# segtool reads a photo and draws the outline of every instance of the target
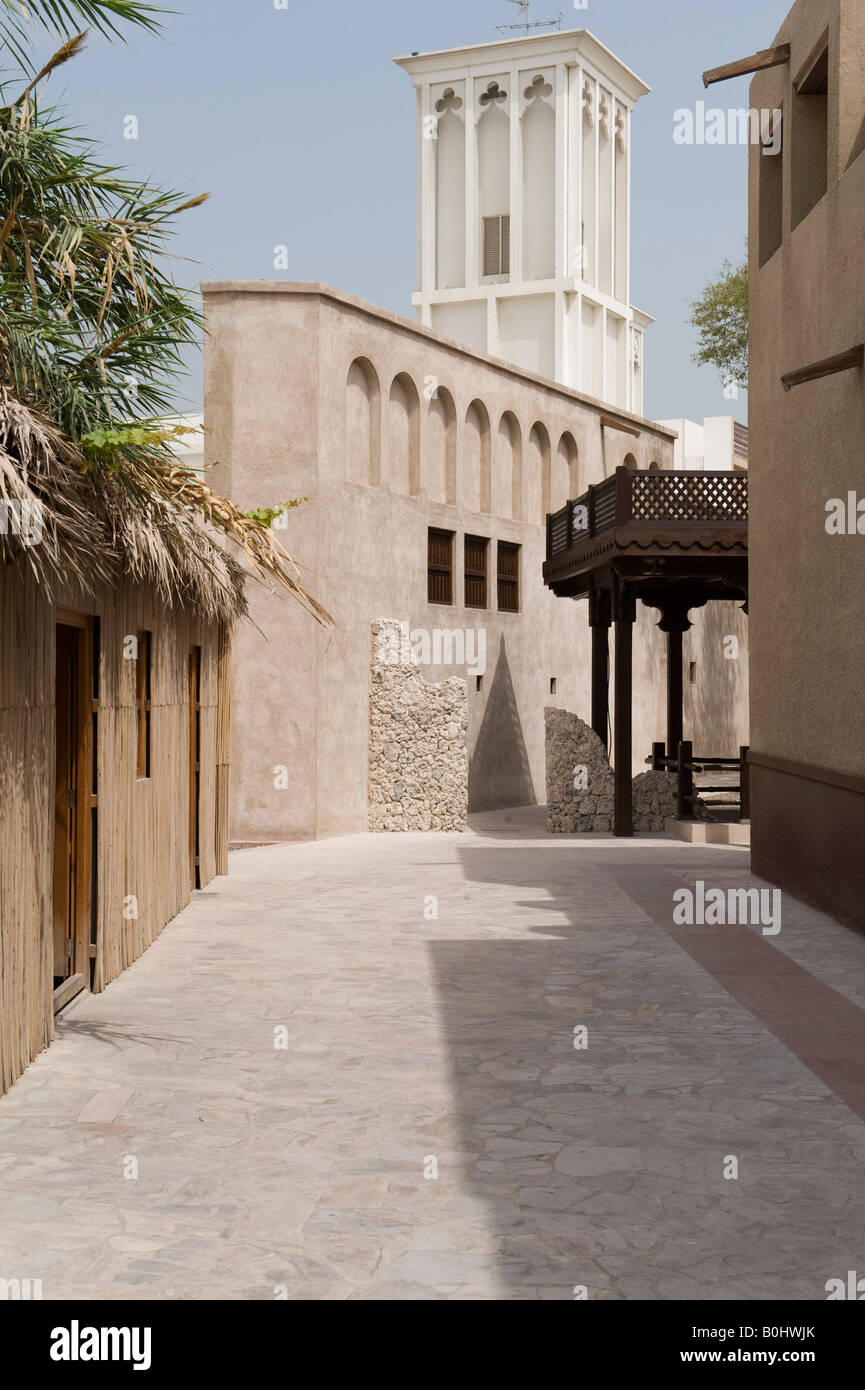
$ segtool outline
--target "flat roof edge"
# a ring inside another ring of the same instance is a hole
[[[199,287],[203,297],[225,294],[254,294],[317,297],[330,300],[451,348],[468,357],[503,370],[527,383],[541,387],[598,410],[606,416],[633,423],[645,431],[674,441],[678,437],[677,432],[661,426],[657,422],[605,402],[553,380],[529,371],[503,359],[479,352],[414,320],[402,316],[322,282],[229,281],[202,282]]]
[[[454,59],[458,56],[475,54],[491,56],[491,50],[502,49],[506,52],[509,46],[526,45],[539,46],[560,40],[569,40],[572,47],[577,47],[581,42],[593,46],[638,88],[641,96],[649,94],[652,89],[631,69],[587,28],[570,30],[557,30],[517,38],[492,40],[479,44],[469,44],[447,49],[424,51],[395,57],[392,61],[409,73],[423,66],[430,66],[432,59]]]

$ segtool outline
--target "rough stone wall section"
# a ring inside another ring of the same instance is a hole
[[[545,711],[546,752],[547,827],[553,833],[612,831],[614,811],[614,777],[604,745],[594,731],[574,713],[548,707]],[[665,819],[676,815],[676,779],[668,773],[650,771],[638,775],[633,782],[633,825],[637,831],[663,831]]]
[[[612,830],[614,809],[614,778],[604,746],[595,732],[575,714],[555,708],[545,708],[546,744],[545,748],[546,768],[547,823],[549,831],[565,833]]]
[[[664,831],[666,819],[675,818],[677,814],[677,785],[675,776],[666,772],[649,770],[633,779],[633,822],[635,831]]]
[[[368,827],[371,832],[465,831],[468,805],[468,698],[466,681],[451,677],[437,684],[426,684],[410,644],[407,624],[383,618],[372,623],[372,643],[369,754]]]

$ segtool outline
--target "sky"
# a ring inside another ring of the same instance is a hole
[[[329,0],[177,0],[159,38],[128,30],[125,45],[92,37],[87,51],[52,78],[51,95],[69,118],[101,143],[107,160],[186,194],[212,193],[209,203],[184,215],[174,246],[176,278],[187,286],[218,279],[279,279],[324,282],[411,318],[416,276],[416,102],[409,78],[390,61],[405,53],[495,41],[498,26],[519,20],[519,9],[507,0]],[[747,77],[704,92],[700,72],[769,47],[789,8],[789,0],[727,0],[717,5],[684,0],[591,0],[577,11],[572,0],[533,0],[532,17],[543,21],[563,12],[563,28],[587,28],[653,89],[637,106],[632,129],[632,302],[657,319],[646,336],[644,414],[656,419],[732,414],[747,420],[747,396],[727,400],[716,371],[692,364],[695,341],[687,307],[727,260],[741,260],[745,243],[747,150],[740,146],[683,146],[673,141],[674,111],[696,105],[747,106]],[[178,394],[178,409],[201,410],[201,361],[196,357]],[[273,270],[276,245],[288,247],[288,270]]]

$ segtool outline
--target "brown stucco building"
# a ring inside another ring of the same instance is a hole
[[[865,580],[865,519],[858,510],[858,495],[865,497],[865,378],[865,8],[859,0],[798,0],[775,39],[772,65],[752,79],[751,107],[783,112],[782,157],[770,158],[753,146],[750,161],[750,404],[751,422],[750,554],[752,839],[754,872],[860,929],[865,923],[865,707],[862,694],[865,661],[861,633]]]

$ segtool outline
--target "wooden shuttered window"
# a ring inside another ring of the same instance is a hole
[[[499,611],[519,613],[519,564],[520,546],[515,544],[499,541],[497,548],[497,595]]]
[[[151,689],[152,671],[151,667],[152,635],[150,631],[139,631],[137,635],[136,686],[137,726],[137,777],[142,780],[151,776]]]
[[[510,274],[510,215],[483,217],[483,275],[488,276]]]
[[[464,602],[466,607],[486,609],[487,605],[487,595],[488,583],[487,579],[489,542],[486,538],[466,535],[464,542]]]
[[[428,602],[432,603],[453,604],[453,533],[429,527],[428,536]]]

